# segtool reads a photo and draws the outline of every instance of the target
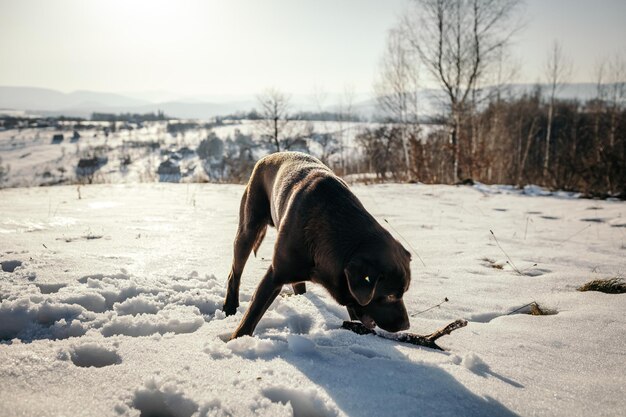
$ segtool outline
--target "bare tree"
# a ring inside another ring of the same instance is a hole
[[[413,0],[411,9],[402,22],[403,31],[425,67],[433,78],[439,83],[447,98],[450,113],[451,141],[454,157],[453,177],[457,181],[459,177],[460,141],[461,124],[463,115],[466,110],[471,91],[480,83],[485,71],[494,60],[494,55],[508,44],[514,33],[522,26],[512,20],[521,2],[517,0]]]
[[[400,130],[397,126],[383,125],[377,128],[367,128],[355,136],[355,140],[362,146],[369,166],[368,172],[374,172],[379,179],[385,180],[390,173],[395,181],[398,179],[399,167],[401,167],[401,153],[402,147]]]
[[[545,73],[549,91],[548,112],[545,145],[543,173],[544,181],[547,179],[550,167],[551,138],[556,94],[560,91],[571,72],[571,64],[569,60],[564,54],[561,45],[558,41],[554,41],[546,60],[545,65]]]
[[[341,169],[342,175],[347,175],[346,152],[346,137],[351,138],[352,128],[351,123],[354,117],[354,111],[353,107],[356,93],[354,85],[350,84],[345,84],[344,86],[343,93],[340,98],[338,107],[339,119],[339,124],[338,135]]]
[[[338,132],[331,131],[331,126],[324,117],[320,122],[322,132],[315,132],[312,124],[308,124],[312,130],[309,136],[312,141],[318,144],[321,149],[320,158],[326,165],[331,166],[330,161],[331,157],[340,151],[339,141],[337,139]],[[328,96],[323,87],[318,86],[314,88],[313,97],[317,110],[320,115],[324,114],[326,110],[325,103]]]
[[[621,133],[621,156],[619,156],[620,135],[619,131],[620,119],[626,100],[626,63],[623,56],[616,55],[609,59],[605,59],[598,64],[596,69],[597,85],[597,95],[593,103],[594,119],[594,145],[595,151],[594,156],[597,164],[606,168],[602,175],[602,180],[606,185],[609,192],[615,191],[615,183],[612,171],[618,170],[619,160],[626,161],[626,137]]]
[[[375,81],[374,88],[378,106],[387,119],[400,128],[407,177],[411,173],[410,166],[408,140],[410,135],[416,136],[418,128],[418,103],[417,99],[418,77],[418,66],[414,54],[407,48],[406,41],[401,31],[393,28],[388,34],[386,48],[380,64],[379,78]]]
[[[495,160],[492,155],[507,144],[501,143],[506,140],[506,135],[502,134],[507,130],[504,112],[505,108],[503,104],[504,100],[511,97],[511,83],[518,75],[519,62],[512,58],[506,48],[498,48],[494,54],[494,63],[485,74],[485,83],[490,86],[481,91],[477,89],[471,93],[472,108],[484,107],[485,101],[492,109],[491,114],[492,118],[486,131],[479,126],[479,118],[476,111],[471,112],[470,118],[471,122],[468,150],[468,167],[471,179],[477,177],[480,171],[486,169],[490,172],[494,171],[489,167],[490,163],[508,164],[512,161]],[[514,154],[510,156],[513,162],[520,165],[522,157],[522,139],[518,136]]]
[[[609,148],[614,149],[616,142],[617,119],[620,111],[626,100],[626,63],[623,57],[616,55],[608,62],[607,69],[607,84],[605,84],[606,93],[605,95],[607,103],[609,107],[610,117],[609,142]]]
[[[274,88],[270,88],[257,97],[261,109],[260,114],[261,118],[258,123],[258,129],[261,136],[266,139],[274,146],[277,152],[281,151],[280,141],[284,130],[289,121],[288,116],[290,101],[289,96]]]
[[[594,118],[593,128],[594,150],[594,155],[595,161],[600,161],[602,150],[602,142],[600,139],[600,128],[602,112],[606,98],[606,89],[605,85],[606,77],[606,68],[607,64],[605,59],[596,63],[595,71],[596,83],[596,96],[593,102]]]

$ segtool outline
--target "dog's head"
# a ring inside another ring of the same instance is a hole
[[[384,330],[395,332],[408,329],[409,325],[408,315],[403,300],[403,295],[408,289],[410,282],[410,267],[411,255],[398,243],[383,250],[369,250],[363,253],[356,254],[345,267],[344,271],[350,293],[354,301],[348,306],[365,326],[372,328],[377,325]]]

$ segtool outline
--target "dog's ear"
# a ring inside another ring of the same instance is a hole
[[[369,304],[373,298],[378,279],[378,276],[368,276],[366,265],[361,260],[353,259],[346,267],[344,270],[346,276],[349,289],[352,295],[357,301],[362,306]]]

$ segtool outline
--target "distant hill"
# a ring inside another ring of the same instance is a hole
[[[18,110],[47,115],[61,115],[85,117],[89,117],[92,112],[120,113],[125,112],[139,113],[154,112],[160,110],[173,117],[188,118],[207,118],[222,114],[227,114],[242,110],[249,110],[255,105],[255,101],[239,101],[214,103],[202,101],[175,101],[155,102],[119,94],[88,91],[77,91],[70,93],[64,93],[51,89],[31,87],[0,87],[0,109],[9,110]]]
[[[111,107],[126,106],[130,107],[148,104],[147,101],[136,99],[113,93],[105,93],[86,91],[77,91],[70,93],[64,93],[50,89],[31,87],[0,87],[0,108],[37,111],[54,111],[72,108]]]
[[[173,117],[201,119],[243,111],[248,111],[258,106],[254,95],[239,96],[203,96],[175,98],[176,94],[161,92],[128,93],[133,95],[85,91],[76,91],[69,94],[50,89],[31,87],[0,87],[0,110],[24,111],[38,114],[89,117],[92,112],[119,113],[125,112],[138,113],[156,112],[160,110]],[[441,91],[434,89],[421,89],[420,94],[420,112],[424,117],[440,113],[445,100]],[[587,100],[595,96],[596,85],[592,83],[565,84],[559,93],[559,98]],[[376,114],[376,100],[368,94],[358,94],[351,107],[353,112],[365,118],[370,118]],[[292,96],[291,102],[293,111],[319,111],[319,106],[312,95],[301,94]],[[329,94],[326,102],[322,103],[326,111],[340,111],[341,96],[337,94]],[[508,86],[511,94],[517,95],[530,91],[534,88],[534,84],[513,84]],[[156,101],[167,97],[174,98],[165,101]],[[544,93],[548,90],[544,85]]]

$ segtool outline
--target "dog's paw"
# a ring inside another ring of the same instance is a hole
[[[231,316],[236,314],[238,306],[225,303],[224,304],[222,309],[226,316]]]

